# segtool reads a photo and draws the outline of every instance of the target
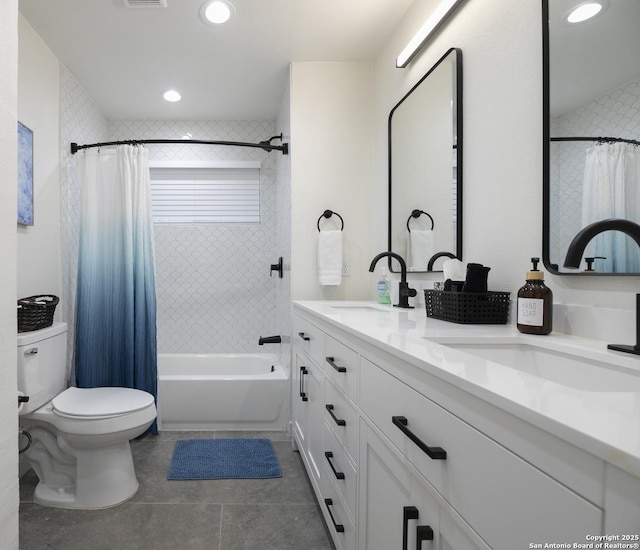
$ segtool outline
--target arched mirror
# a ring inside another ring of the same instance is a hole
[[[441,271],[443,261],[450,257],[461,258],[462,252],[462,54],[460,49],[451,48],[397,104],[390,112],[388,125],[389,135],[389,249],[406,259],[409,272]],[[399,271],[399,264],[391,258],[389,266],[392,271]]]
[[[640,0],[594,0],[588,4],[600,4],[594,17],[580,21],[573,9],[587,4],[584,0],[542,0],[543,16],[544,90],[544,183],[543,258],[548,271],[558,274],[640,274],[640,248],[631,237],[620,231],[606,230],[591,238],[583,251],[581,245],[576,255],[581,256],[578,268],[565,267],[570,246],[575,236],[586,226],[606,219],[627,220],[640,224],[640,94]]]

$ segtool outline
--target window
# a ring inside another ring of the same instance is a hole
[[[154,223],[165,224],[204,224],[227,223],[260,224],[260,163],[253,161],[230,161],[228,162],[206,162],[200,163],[156,162],[150,164],[151,184],[152,214]]]

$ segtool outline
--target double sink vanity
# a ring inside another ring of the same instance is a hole
[[[608,350],[605,343],[562,334],[535,336],[519,334],[512,325],[458,325],[427,318],[423,309],[405,310],[364,302],[331,302],[299,301],[294,303],[293,441],[299,449],[336,547],[342,550],[378,550],[436,548],[441,550],[542,548],[551,544],[569,544],[568,548],[594,548],[605,539],[633,544],[640,542],[640,358]]]

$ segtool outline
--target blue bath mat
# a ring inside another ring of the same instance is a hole
[[[231,479],[250,478],[257,479],[282,477],[281,469],[271,441],[267,439],[189,439],[191,440],[177,440],[167,478],[169,480]]]

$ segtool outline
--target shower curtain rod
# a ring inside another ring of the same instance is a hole
[[[576,137],[551,137],[549,141],[586,141],[609,142],[620,142],[627,143],[635,145],[640,145],[640,141],[633,140],[624,138],[606,137],[593,137],[580,136]]]
[[[79,150],[84,149],[106,146],[123,145],[158,144],[191,144],[220,145],[246,147],[260,148],[269,152],[274,150],[281,151],[283,155],[288,155],[288,142],[281,145],[271,145],[271,141],[275,139],[283,140],[283,134],[271,137],[267,140],[257,143],[211,140],[213,141],[189,139],[158,139],[136,140],[129,140],[105,142],[91,144],[79,145],[73,142],[70,145],[71,154],[76,154]]]

